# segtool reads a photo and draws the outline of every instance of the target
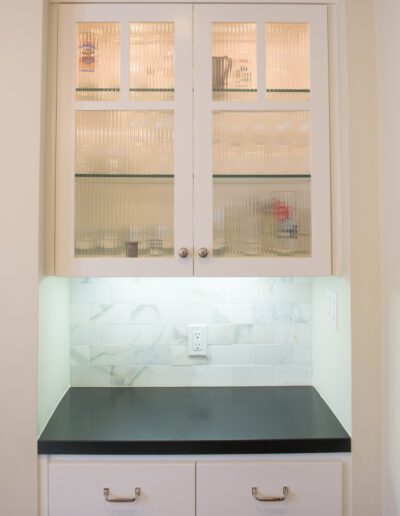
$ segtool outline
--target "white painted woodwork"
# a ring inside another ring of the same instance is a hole
[[[296,516],[350,516],[349,500],[350,486],[351,454],[324,454],[232,455],[196,455],[114,456],[94,455],[90,457],[79,455],[44,455],[39,458],[41,516],[98,516],[116,514],[183,516],[249,516],[262,514]],[[134,487],[142,487],[141,504],[104,504],[103,487],[109,487],[114,495],[124,496],[133,494]],[[284,484],[290,488],[288,501],[271,505],[261,502],[255,502],[251,495],[251,488],[256,486],[263,495],[281,495]]]
[[[204,5],[194,7],[194,175],[195,179],[194,198],[194,246],[196,251],[199,247],[213,248],[213,191],[212,168],[212,111],[217,110],[246,110],[250,111],[289,110],[311,110],[311,232],[312,250],[311,257],[255,257],[249,258],[223,257],[202,259],[194,252],[194,274],[198,276],[260,276],[287,275],[322,276],[331,274],[330,154],[329,149],[329,93],[328,70],[327,15],[326,6],[232,5],[228,10],[222,5]],[[213,102],[211,96],[212,72],[210,61],[212,43],[211,36],[211,22],[257,22],[257,55],[258,99],[253,102]],[[309,103],[281,103],[268,101],[265,96],[265,44],[264,31],[266,22],[308,22],[310,27],[310,37],[311,99]]]
[[[48,516],[105,516],[116,515],[155,516],[195,516],[195,468],[194,463],[184,462],[179,463],[135,462],[93,462],[89,461],[79,462],[51,461],[49,465],[49,485]],[[135,502],[110,503],[106,501],[103,492],[103,488],[109,488],[111,496],[120,497],[133,497],[137,487],[141,489],[141,493]]]
[[[56,275],[73,276],[192,276],[193,264],[190,258],[181,260],[176,251],[183,246],[192,251],[192,119],[192,5],[149,5],[60,5],[58,48],[58,93],[56,187]],[[175,257],[140,258],[130,259],[114,257],[74,257],[74,200],[75,110],[154,110],[163,109],[174,110],[174,243]],[[145,22],[175,22],[175,100],[171,102],[128,102],[129,84],[129,23],[134,21]],[[121,84],[120,101],[86,102],[75,101],[76,26],[76,22],[121,22]]]
[[[199,462],[196,466],[197,498],[196,509],[196,516],[251,516],[284,514],[286,516],[342,516],[342,465],[340,461],[310,462],[222,462]],[[286,501],[272,502],[259,502],[252,495],[252,488],[257,487],[260,495],[267,496],[282,496],[284,485],[290,489]]]
[[[60,5],[58,46],[59,50],[56,181],[56,226],[55,259],[57,275],[78,276],[321,276],[332,274],[331,253],[331,207],[330,178],[327,8],[323,5],[233,5],[228,9],[222,5],[154,5],[148,4],[101,5]],[[74,257],[74,115],[76,109],[85,110],[121,109],[173,109],[175,113],[174,136],[174,257],[140,257],[133,260],[120,257]],[[213,235],[212,129],[211,124],[212,110],[311,110],[311,230],[312,252],[310,257],[212,257]],[[257,23],[257,42],[259,95],[255,102],[211,102],[211,25],[213,21],[252,21]],[[171,102],[128,102],[129,78],[129,50],[128,23],[134,21],[173,21],[175,25],[175,100]],[[264,30],[266,21],[279,22],[308,22],[310,26],[311,56],[311,99],[309,103],[281,103],[268,101],[260,92],[265,90]],[[121,100],[116,102],[79,102],[74,99],[76,42],[75,37],[75,24],[79,21],[119,21],[121,25]],[[189,257],[179,259],[177,252],[180,247],[189,248]],[[210,250],[207,258],[199,258],[198,251],[202,246]]]
[[[197,4],[213,4],[218,3],[227,4],[225,3],[234,4],[238,3],[241,4],[255,4],[254,0],[198,0],[192,4],[196,5]],[[307,0],[306,4],[312,4],[333,5],[337,4],[339,0],[327,0],[323,1],[319,0]],[[274,0],[274,4],[303,4],[305,0]],[[157,3],[164,4],[170,4],[172,0],[157,0]],[[56,4],[60,3],[64,3],[65,0],[49,0],[49,3],[52,3]],[[146,2],[145,0],[142,0],[138,2],[128,2],[132,4],[136,4],[151,3],[151,1]],[[121,0],[107,0],[109,4],[121,3]],[[81,0],[69,0],[69,3],[74,4],[81,3]],[[86,0],[85,4],[86,3],[98,3],[98,0]],[[188,2],[184,1],[182,2],[174,2],[180,4],[187,4]]]

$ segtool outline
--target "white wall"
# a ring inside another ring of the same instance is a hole
[[[351,434],[352,429],[351,412],[351,342],[350,307],[350,283],[344,278],[331,277],[329,278],[314,278],[313,283],[312,302],[313,310],[313,373],[314,385],[320,394],[330,407],[347,431]],[[338,296],[338,327],[334,329],[327,319],[326,300],[327,289],[335,291]]]
[[[63,395],[70,386],[69,361],[69,280],[65,278],[46,277],[41,280],[39,290],[39,342],[38,365],[38,434],[42,431]]]
[[[2,290],[0,305],[0,345],[1,349],[0,370],[0,483],[1,487],[0,514],[7,516],[33,516],[37,514],[37,466],[36,443],[37,410],[36,395],[38,276],[38,241],[39,171],[41,164],[41,116],[43,0],[17,0],[0,4],[0,68],[1,72],[0,91],[0,132],[1,150],[0,169],[1,179],[0,198],[1,254],[0,283]]]
[[[377,104],[374,8],[374,0],[346,0],[345,6],[346,18],[348,106],[348,161],[350,197],[350,221],[351,243],[350,257],[351,291],[352,384],[352,439],[353,461],[353,516],[380,516],[382,487],[381,472],[381,365],[380,318],[379,206]]]
[[[377,50],[379,98],[381,205],[382,320],[383,336],[383,395],[384,417],[383,440],[384,444],[383,457],[383,516],[400,516],[400,339],[400,205],[399,201],[400,183],[399,127],[400,113],[400,62],[399,58],[400,46],[400,5],[398,0],[375,0],[377,39]]]

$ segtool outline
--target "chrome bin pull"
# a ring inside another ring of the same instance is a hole
[[[139,497],[141,493],[141,489],[138,487],[136,488],[135,489],[135,496],[133,497],[115,497],[111,495],[110,494],[110,489],[108,488],[104,488],[103,491],[104,497],[107,502],[114,503],[131,503],[136,501]]]
[[[264,502],[277,502],[284,501],[286,500],[289,493],[289,487],[285,486],[283,488],[283,496],[264,496],[258,495],[258,488],[256,487],[252,487],[252,495],[257,501]]]

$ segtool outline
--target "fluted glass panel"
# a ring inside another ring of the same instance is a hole
[[[214,111],[213,116],[213,174],[226,175],[302,175],[310,174],[310,111],[273,111],[269,112],[259,111]]]
[[[76,141],[75,172],[87,174],[141,174],[150,175],[154,174],[169,175],[173,174],[174,167],[173,158],[173,111],[76,111]]]
[[[175,82],[174,69],[174,23],[168,22],[130,23],[130,99],[134,101],[169,101],[174,99],[174,86]]]
[[[120,23],[77,23],[77,32],[76,89],[76,100],[95,101],[110,101],[119,99],[120,83]]]
[[[268,100],[275,101],[290,101],[305,102],[310,100],[310,44],[309,23],[266,23],[266,74],[267,96]]]
[[[214,256],[236,257],[241,256],[253,257],[260,256],[310,256],[311,250],[310,178],[299,179],[243,178],[214,178],[214,207],[213,252]]]
[[[173,256],[173,223],[174,189],[173,178],[139,178],[130,176],[124,177],[75,177],[75,256],[124,256],[128,258]]]
[[[256,100],[257,90],[257,60],[256,37],[256,23],[220,23],[214,22],[212,26],[212,78],[213,100],[218,101],[251,101]]]

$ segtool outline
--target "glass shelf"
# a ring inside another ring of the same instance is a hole
[[[165,92],[172,93],[175,91],[174,88],[130,88],[129,91],[132,92],[150,92],[148,93],[157,92]]]
[[[86,88],[82,87],[81,88],[77,88],[74,90],[78,93],[87,92],[120,92],[120,88],[94,88],[88,87]]]
[[[285,179],[307,179],[311,178],[311,174],[288,174],[282,173],[280,174],[214,174],[212,178],[219,179]]]
[[[212,92],[219,93],[227,93],[254,92],[252,93],[257,92],[257,89],[252,89],[224,88],[213,88]],[[279,88],[269,89],[264,90],[268,93],[310,93],[310,89],[289,89]]]
[[[80,173],[76,173],[75,176],[77,178],[106,178],[110,179],[115,178],[141,178],[158,179],[156,178],[165,179],[173,179],[175,175],[169,174],[122,174],[92,173],[84,174]]]

